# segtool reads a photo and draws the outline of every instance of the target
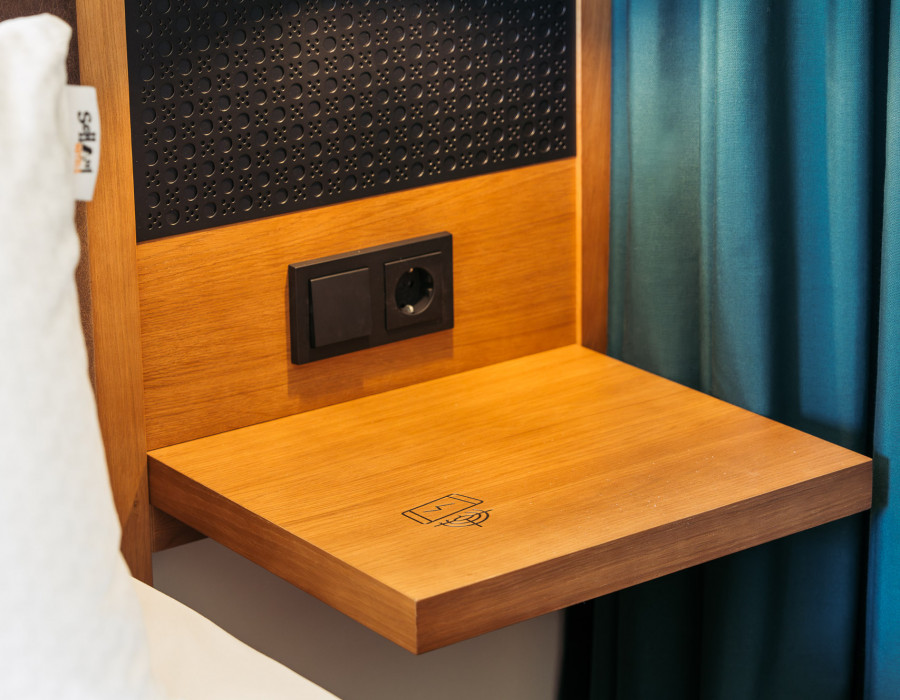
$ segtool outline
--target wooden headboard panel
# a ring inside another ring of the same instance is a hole
[[[314,210],[143,243],[137,246],[148,450],[165,446],[568,344],[576,342],[575,287],[575,162],[571,159],[371,198]],[[455,329],[300,366],[291,364],[287,315],[287,265],[298,262],[441,231],[454,234]]]
[[[76,0],[82,81],[98,87],[104,131],[104,155],[95,200],[86,209],[95,385],[116,502],[123,525],[123,550],[136,576],[149,581],[152,519],[147,490],[146,450],[576,342],[602,348],[605,331],[609,110],[609,3],[584,0],[579,9],[579,145],[577,157],[342,204],[136,244],[123,3],[100,0]],[[454,233],[456,327],[452,330],[299,367],[290,364],[286,315],[286,267],[291,263],[444,230]]]

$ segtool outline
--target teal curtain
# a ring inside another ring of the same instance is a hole
[[[624,699],[821,700],[865,697],[874,700],[900,699],[900,0],[801,0],[613,0],[613,112],[609,350],[616,357],[837,443],[875,456],[876,481],[873,513],[849,518],[615,594],[570,610],[561,698]]]

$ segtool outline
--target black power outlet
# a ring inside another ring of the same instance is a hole
[[[300,364],[452,328],[454,323],[453,312],[452,234],[440,233],[344,254],[289,265],[289,294],[292,362]]]
[[[441,319],[445,313],[443,298],[447,288],[444,269],[446,255],[442,252],[434,252],[424,255],[395,261],[385,264],[385,316],[386,328],[390,331],[405,327],[413,326]]]

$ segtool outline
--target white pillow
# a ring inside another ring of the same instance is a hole
[[[56,17],[43,15],[0,22],[0,524],[0,697],[18,700],[149,700],[162,697],[150,674],[145,630],[129,573],[118,551],[120,530],[112,499],[89,377],[73,273],[79,250],[73,223],[72,154],[63,121],[65,60],[71,28]]]

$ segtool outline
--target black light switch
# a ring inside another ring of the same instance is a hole
[[[312,345],[317,348],[367,336],[372,333],[372,305],[369,267],[368,267],[309,280],[312,329]]]
[[[291,356],[292,363],[300,365],[423,335],[452,329],[454,325],[453,298],[452,235],[443,232],[291,264],[288,268],[288,290]]]

